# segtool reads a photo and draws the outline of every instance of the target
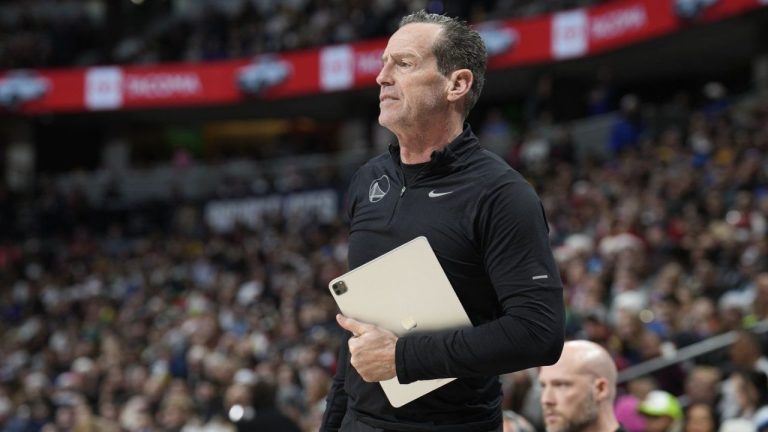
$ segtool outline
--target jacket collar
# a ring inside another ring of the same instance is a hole
[[[451,164],[462,159],[473,151],[479,147],[479,141],[468,123],[464,123],[463,130],[457,137],[446,146],[439,150],[433,151],[428,166],[434,168]],[[399,144],[394,143],[389,145],[389,152],[393,160],[397,165],[401,164]]]

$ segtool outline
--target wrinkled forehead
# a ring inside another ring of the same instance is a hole
[[[427,57],[434,54],[432,50],[435,43],[442,31],[441,25],[430,23],[412,23],[404,26],[397,30],[389,39],[384,55],[404,54],[406,53],[423,57]]]

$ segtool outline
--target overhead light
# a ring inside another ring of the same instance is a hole
[[[131,2],[135,5],[139,5],[143,4],[144,0],[131,0]]]

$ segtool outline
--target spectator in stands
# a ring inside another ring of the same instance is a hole
[[[669,393],[661,390],[654,390],[648,394],[644,400],[642,400],[638,406],[638,411],[646,417],[646,432],[679,432],[682,430],[684,415],[679,402],[676,397]]]
[[[716,417],[713,405],[697,402],[688,407],[685,412],[685,421],[684,432],[715,432],[718,430],[719,424]]]
[[[730,347],[729,353],[731,363],[734,367],[749,370],[756,370],[768,375],[768,359],[763,351],[764,346],[760,336],[752,332],[746,330],[742,330],[737,333],[737,339]]]
[[[561,167],[565,170],[565,167],[572,167],[576,161],[576,149],[572,139],[571,134],[568,128],[564,126],[557,126],[552,131],[550,142],[549,156],[562,163]]]
[[[505,432],[510,432],[506,429],[514,430],[527,428],[529,422],[535,431],[540,424],[541,414],[541,406],[539,400],[539,393],[535,384],[537,380],[538,374],[537,370],[532,368],[507,374],[501,375],[500,380],[502,384],[503,401],[502,402],[502,412],[505,418],[504,423]]]
[[[590,89],[587,96],[587,115],[592,116],[604,114],[608,113],[615,109],[615,102],[614,87],[612,81],[612,71],[607,67],[601,67],[597,72],[596,80]]]
[[[653,376],[649,374],[626,381],[626,394],[618,397],[615,409],[617,418],[624,428],[629,432],[645,432],[647,428],[647,419],[638,409],[641,402],[646,399],[649,394],[659,388],[659,384]]]
[[[503,112],[498,108],[493,108],[487,113],[486,118],[479,135],[486,148],[503,158],[510,160],[510,152],[516,150],[510,147],[514,143],[512,126],[505,118]]]
[[[237,430],[241,431],[290,432],[300,432],[298,426],[289,418],[278,410],[276,406],[276,385],[267,377],[259,377],[252,385],[236,384],[228,388],[226,404],[229,408],[230,418],[237,421]]]
[[[570,341],[565,343],[561,357],[555,365],[542,367],[539,374],[539,381],[541,385],[541,404],[547,432],[561,432],[577,430],[586,431],[623,431],[615,417],[613,405],[616,394],[616,381],[617,373],[615,365],[608,352],[595,343],[587,341]]]
[[[152,415],[148,401],[144,396],[139,395],[135,395],[128,400],[121,413],[119,422],[122,429],[131,432],[141,432],[146,430],[150,430],[155,427],[155,421]],[[57,413],[57,424],[58,426],[60,416]]]
[[[702,90],[702,93],[706,101],[706,103],[702,110],[709,120],[711,120],[725,113],[729,104],[727,97],[727,91],[725,87],[722,83],[716,81],[712,81],[705,84]]]
[[[633,394],[629,393],[618,397],[614,408],[617,420],[627,432],[646,432],[646,420],[644,416],[638,412],[638,405],[642,399]]]
[[[697,404],[703,404],[711,406],[716,406],[719,394],[719,386],[722,379],[722,375],[719,369],[713,366],[699,365],[690,370],[685,380],[685,393],[681,400],[685,405],[690,406]]]
[[[724,425],[733,419],[742,419],[753,421],[757,413],[768,405],[768,379],[764,373],[753,370],[737,369],[730,376],[724,387],[726,393],[725,398],[732,398],[733,402],[732,410],[723,413]]]
[[[519,158],[521,165],[528,171],[540,175],[544,173],[546,168],[549,157],[551,145],[549,139],[539,130],[535,130],[528,133],[521,144],[519,151]]]
[[[537,80],[536,84],[528,95],[525,108],[526,123],[530,131],[534,131],[542,127],[551,125],[555,120],[555,109],[553,89],[554,87],[554,80],[552,76],[548,75],[542,75]]]
[[[627,150],[637,148],[640,143],[641,134],[644,130],[641,119],[640,104],[639,98],[633,94],[627,94],[620,99],[620,113],[618,118],[612,127],[609,142],[609,153],[615,156]]]
[[[748,319],[752,322],[757,322],[768,319],[768,272],[762,272],[755,277],[753,282],[754,300],[751,305],[751,313]]]

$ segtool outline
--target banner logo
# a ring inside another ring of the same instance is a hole
[[[35,72],[25,71],[12,71],[4,77],[0,78],[0,106],[8,108],[15,108],[27,102],[43,98],[48,92],[51,86],[49,82],[46,78],[38,76]]]
[[[99,67],[88,69],[86,73],[85,93],[85,103],[87,108],[91,110],[95,110],[116,109],[121,107],[123,103],[123,95],[122,91],[123,83],[123,73],[120,67]]]
[[[587,53],[588,45],[588,17],[584,10],[573,11],[555,14],[553,18],[552,27],[552,54],[557,59],[569,58],[582,56]]]
[[[292,74],[292,67],[290,63],[280,59],[279,57],[271,55],[265,55],[255,60],[249,65],[239,68],[236,74],[236,83],[241,92],[248,94],[258,94],[285,81]]]
[[[342,45],[325,48],[320,51],[320,85],[322,89],[326,91],[341,90],[351,88],[354,83],[354,53],[351,47],[347,45]]]

